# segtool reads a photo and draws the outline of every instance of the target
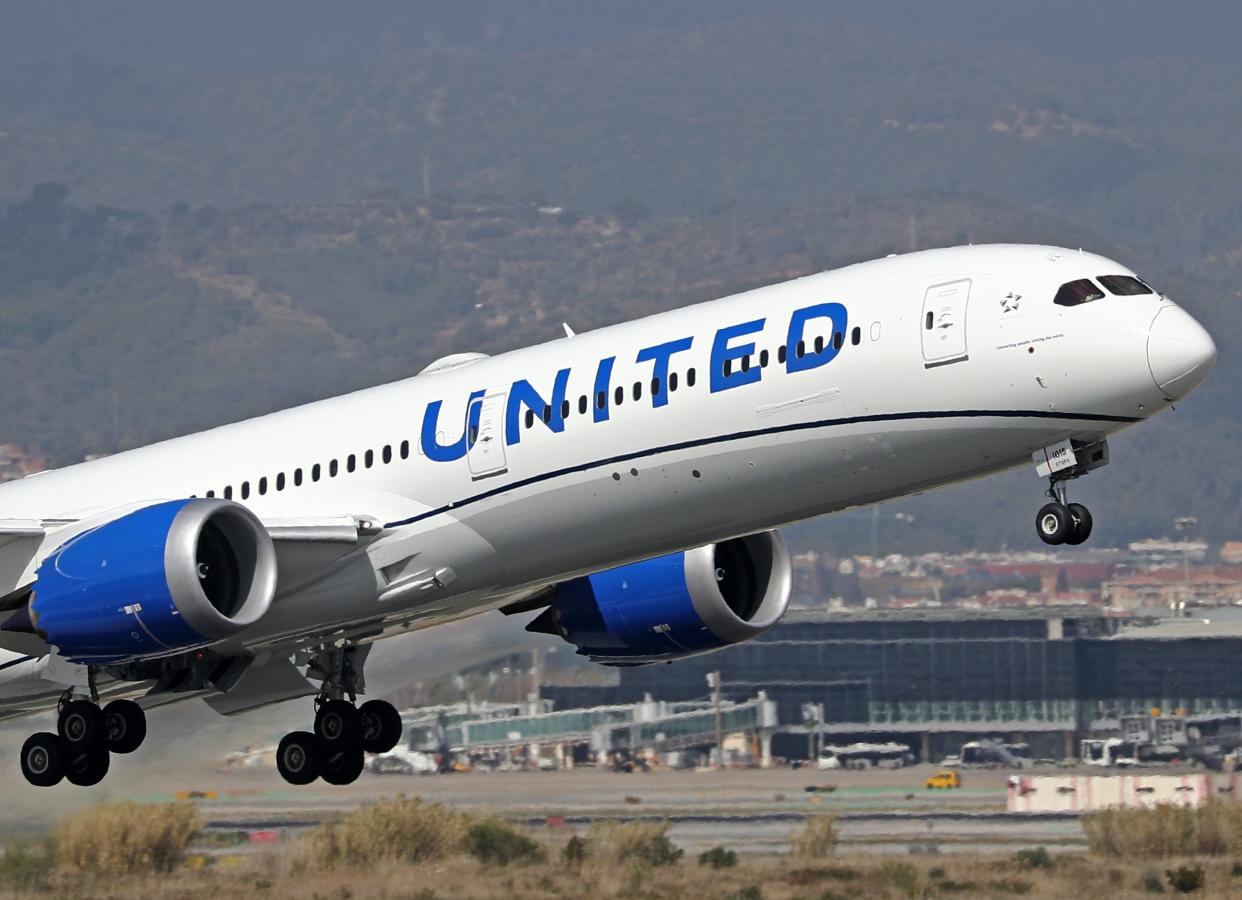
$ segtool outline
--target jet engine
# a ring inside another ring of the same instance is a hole
[[[777,532],[765,532],[615,568],[565,582],[557,587],[554,602],[527,627],[531,631],[556,634],[578,647],[578,653],[606,665],[637,665],[673,660],[716,650],[756,637],[775,625],[787,608],[793,586],[790,554]]]
[[[275,592],[277,568],[273,541],[257,518],[242,505],[219,499],[191,499],[157,503],[128,513],[75,536],[53,551],[40,565],[25,615],[28,627],[74,663],[109,664],[204,646],[234,635],[257,621],[267,612]],[[11,620],[4,628],[16,631]]]

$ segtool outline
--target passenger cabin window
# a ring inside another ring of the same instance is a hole
[[[283,472],[276,475],[276,491],[284,491],[286,480],[285,475]]]
[[[851,343],[856,346],[860,344],[861,338],[861,331],[860,327],[856,326],[852,329],[851,336]]]
[[[232,499],[233,494],[232,485],[226,486],[223,492],[224,499]]]
[[[295,468],[293,475],[294,486],[301,486],[303,483],[303,470],[300,468]]]
[[[1081,279],[1063,284],[1053,299],[1055,304],[1069,307],[1079,305],[1103,298],[1105,294],[1090,279]]]
[[[346,464],[347,472],[352,473],[356,470],[356,455],[353,454],[348,455]]]
[[[768,367],[769,363],[769,352],[766,348],[760,352],[760,367],[764,368]]]
[[[529,429],[534,426],[535,414],[532,409],[527,409],[525,415],[525,425],[527,429]]]
[[[585,395],[581,395],[579,399],[578,409],[580,415],[586,413],[588,409],[588,399]]]
[[[408,440],[403,440],[400,446],[400,456],[402,460],[408,459],[410,445]]]
[[[264,495],[267,493],[268,481],[266,476],[259,478],[258,487],[258,491],[260,495]]]
[[[241,490],[240,495],[242,500],[248,499],[250,494],[250,485],[248,481],[244,481],[241,486]]]
[[[321,475],[321,465],[317,463],[313,464],[311,472],[313,482],[319,482]]]
[[[329,464],[329,476],[333,478],[337,476],[339,468],[337,459],[332,459]]]
[[[1146,283],[1136,277],[1127,275],[1107,275],[1098,277],[1098,281],[1109,293],[1119,296],[1126,296],[1145,295],[1155,293]]]
[[[382,460],[384,464],[390,464],[392,460],[392,449],[391,445],[385,445],[382,450]]]
[[[675,372],[670,372],[668,378],[668,391],[673,392],[677,391],[678,379],[678,374]]]
[[[364,464],[365,468],[372,468],[374,461],[374,454],[372,450],[368,449],[364,455]]]
[[[844,332],[834,332],[833,337],[833,345],[834,349],[839,350],[842,348],[844,340]]]
[[[696,370],[692,367],[686,372],[686,381],[687,387],[694,387],[696,382]]]
[[[214,490],[208,490],[206,493],[206,497],[210,498],[214,498],[216,496]]]

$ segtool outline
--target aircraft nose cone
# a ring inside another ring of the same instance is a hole
[[[1165,306],[1158,311],[1150,326],[1147,349],[1150,372],[1158,387],[1172,400],[1181,400],[1206,378],[1216,362],[1216,347],[1210,335],[1195,319],[1178,306]]]

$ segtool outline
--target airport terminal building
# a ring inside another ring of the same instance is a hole
[[[1074,756],[1078,739],[1119,730],[1121,716],[1150,714],[1154,709],[1183,716],[1206,735],[1242,714],[1242,628],[1190,621],[1121,630],[1119,620],[1084,611],[1048,611],[999,615],[961,612],[792,613],[765,636],[721,651],[671,664],[622,669],[619,685],[608,687],[544,687],[544,695],[561,708],[640,702],[645,696],[668,702],[702,700],[708,693],[707,674],[720,671],[724,698],[742,702],[762,691],[777,704],[779,724],[772,752],[790,758],[807,755],[807,709],[822,706],[824,739],[833,743],[888,738],[906,741],[929,760],[956,749],[963,741],[987,735],[1028,742],[1038,756]]]

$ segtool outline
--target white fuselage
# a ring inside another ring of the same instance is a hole
[[[14,519],[74,519],[153,499],[230,495],[267,521],[284,517],[359,515],[387,526],[356,558],[311,583],[281,585],[271,613],[233,644],[293,646],[329,632],[358,639],[468,615],[576,575],[1028,464],[1033,451],[1071,437],[1091,442],[1160,411],[1179,395],[1157,385],[1148,353],[1152,322],[1171,302],[1158,294],[1113,296],[1070,308],[1052,303],[1060,284],[1130,270],[1097,255],[1050,247],[997,245],[929,251],[864,263],[578,335],[138,449],[0,486],[0,515]],[[434,589],[402,590],[402,577],[414,567],[444,574]]]

